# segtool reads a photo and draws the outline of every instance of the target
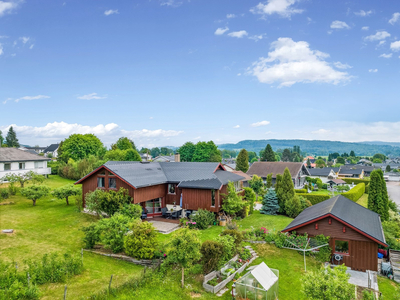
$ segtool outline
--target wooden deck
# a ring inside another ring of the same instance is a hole
[[[154,221],[170,223],[179,224],[179,219],[168,219],[161,217],[154,217],[150,218],[147,218],[146,222],[147,221]]]

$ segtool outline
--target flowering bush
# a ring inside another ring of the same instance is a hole
[[[191,221],[187,221],[186,224],[187,227],[188,225],[189,229],[191,229],[197,228],[196,225],[198,223]]]

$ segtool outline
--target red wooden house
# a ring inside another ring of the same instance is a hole
[[[380,218],[378,214],[352,201],[341,195],[339,195],[307,208],[286,227],[282,232],[295,232],[299,234],[307,233],[310,236],[316,236],[322,234],[330,237],[330,246],[332,249],[332,264],[344,264],[352,269],[362,271],[370,270],[373,271],[378,271],[378,245],[389,247],[386,243]]]
[[[238,191],[241,188],[240,181],[243,177],[233,173],[226,171],[220,163],[204,162],[155,162],[151,163],[145,162],[120,162],[110,161],[100,167],[76,182],[76,184],[82,184],[82,193],[84,202],[85,194],[96,189],[113,190],[117,190],[122,187],[128,190],[129,194],[132,198],[134,203],[138,203],[147,209],[149,217],[154,216],[161,215],[161,208],[169,204],[181,205],[183,209],[196,210],[200,208],[219,213],[223,200],[222,194],[226,193],[227,183],[234,182]]]

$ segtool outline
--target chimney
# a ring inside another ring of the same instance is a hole
[[[175,162],[180,162],[180,155],[181,154],[177,153],[175,155]]]

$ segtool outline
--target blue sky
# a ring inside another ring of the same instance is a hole
[[[186,141],[213,140],[217,143],[236,142],[245,139],[285,139],[289,138],[352,141],[380,140],[400,142],[400,122],[398,112],[400,108],[400,8],[395,1],[339,1],[293,0],[246,1],[238,0],[189,0],[115,1],[1,0],[0,6],[0,129],[4,131],[13,124],[21,143],[46,145],[61,140],[73,133],[95,133],[107,146],[121,136],[129,136],[140,146],[180,145]]]

